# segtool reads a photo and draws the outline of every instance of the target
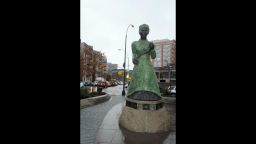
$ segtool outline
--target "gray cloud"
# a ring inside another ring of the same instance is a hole
[[[133,28],[129,28],[127,40],[127,54],[130,59],[130,69],[132,69],[133,65],[131,61],[132,54],[131,49],[131,42],[139,39],[138,26],[146,22],[150,27],[150,32],[148,36],[148,40],[163,39],[176,39],[176,4],[175,0],[81,0],[81,36],[82,42],[86,42],[88,44],[93,46],[95,50],[99,50],[105,53],[107,57],[108,62],[115,63],[122,67],[124,55],[123,51],[118,51],[117,49],[125,49],[125,36],[126,28],[130,23],[136,26]]]

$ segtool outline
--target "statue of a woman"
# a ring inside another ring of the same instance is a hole
[[[159,87],[158,85],[156,75],[153,67],[151,63],[150,58],[155,59],[156,55],[156,53],[154,49],[154,44],[146,39],[149,32],[149,26],[146,24],[144,24],[139,26],[139,28],[140,40],[133,42],[132,45],[133,60],[134,66],[133,70],[132,79],[128,88],[127,97],[132,99],[139,100],[161,100]]]

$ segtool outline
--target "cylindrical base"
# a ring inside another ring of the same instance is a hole
[[[156,133],[165,132],[170,130],[171,126],[170,121],[171,123],[171,118],[170,114],[165,107],[162,108],[158,110],[146,110],[136,109],[129,107],[125,106],[122,111],[119,121],[120,126],[134,132],[154,133]]]

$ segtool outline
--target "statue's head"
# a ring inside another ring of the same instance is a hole
[[[145,39],[149,33],[149,26],[147,24],[143,24],[139,26],[139,33],[142,39]]]

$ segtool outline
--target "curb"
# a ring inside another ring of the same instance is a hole
[[[176,102],[176,97],[162,97],[161,95],[162,99],[161,101],[168,104],[175,104]]]
[[[80,100],[80,109],[81,109],[94,105],[102,103],[108,101],[110,98],[111,97],[107,94],[104,95],[90,98],[88,98]]]

